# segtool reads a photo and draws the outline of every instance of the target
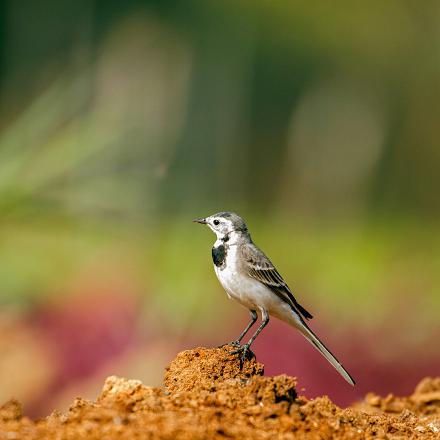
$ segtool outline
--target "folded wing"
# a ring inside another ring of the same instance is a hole
[[[262,251],[258,249],[253,243],[244,249],[244,255],[248,270],[249,276],[261,282],[269,288],[281,299],[287,303],[302,317],[307,320],[314,317],[303,307],[297,302],[293,294],[284,280],[275,267]]]

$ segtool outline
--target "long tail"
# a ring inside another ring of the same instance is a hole
[[[315,348],[323,355],[332,366],[336,369],[347,382],[353,386],[355,385],[355,381],[348,372],[338,360],[327,348],[313,332],[302,319],[301,321],[301,325],[296,325],[296,327]]]

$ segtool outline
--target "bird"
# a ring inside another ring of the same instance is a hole
[[[230,343],[236,349],[230,354],[239,354],[241,365],[248,356],[254,356],[250,349],[251,345],[269,322],[270,316],[274,316],[295,328],[304,336],[339,373],[348,383],[354,386],[356,382],[349,373],[312,330],[306,322],[314,317],[297,301],[292,292],[272,262],[253,242],[245,222],[237,213],[224,211],[204,218],[197,218],[192,221],[208,226],[216,235],[216,240],[212,248],[212,259],[216,275],[229,298],[235,300],[249,310],[251,320],[236,340]],[[260,312],[262,320],[261,324],[246,344],[241,345],[242,340],[258,319],[258,312]]]

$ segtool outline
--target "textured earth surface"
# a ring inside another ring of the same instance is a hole
[[[309,400],[296,394],[296,378],[284,376],[263,377],[263,366],[254,359],[245,362],[242,369],[236,357],[229,355],[230,346],[216,349],[199,348],[181,352],[166,369],[163,388],[148,387],[136,380],[129,380],[113,376],[106,379],[102,392],[94,402],[77,398],[66,413],[56,412],[37,422],[22,416],[20,403],[12,400],[0,407],[0,439],[207,439],[373,439],[440,439],[440,378],[422,380],[412,395],[407,397],[367,395],[363,401],[343,410],[324,397]]]

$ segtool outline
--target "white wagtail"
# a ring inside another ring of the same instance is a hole
[[[329,351],[308,326],[305,321],[313,318],[311,314],[297,302],[290,289],[277,270],[265,254],[253,243],[245,223],[241,217],[231,212],[221,212],[208,217],[194,220],[196,222],[207,225],[218,237],[212,249],[212,256],[215,272],[220,282],[230,298],[234,299],[250,310],[251,320],[237,340],[231,343],[238,348],[233,354],[241,353],[241,363],[250,352],[250,346],[269,321],[270,314],[298,329],[310,343],[314,346],[351,385],[355,384],[354,380],[333,354]],[[257,320],[257,310],[261,312],[262,322],[255,333],[246,344],[240,345],[243,338]]]

